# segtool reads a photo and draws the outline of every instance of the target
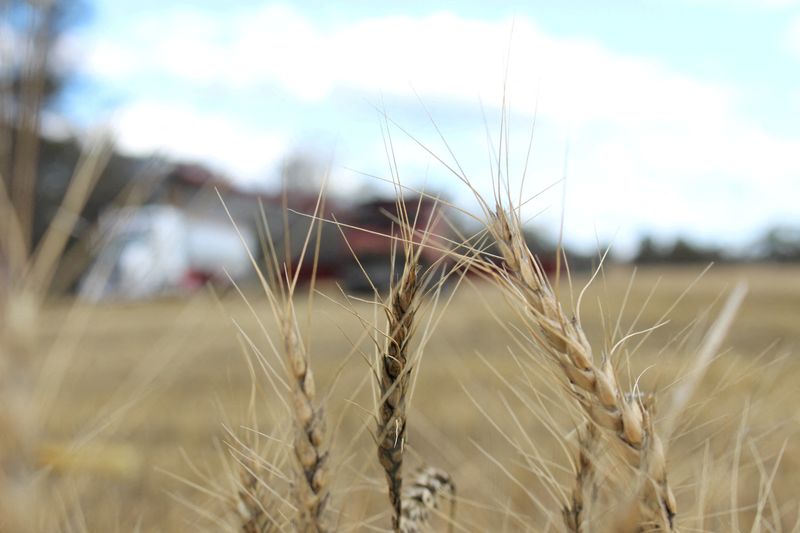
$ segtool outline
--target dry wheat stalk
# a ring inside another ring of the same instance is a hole
[[[451,499],[451,515],[453,514],[455,502],[455,486],[447,472],[431,467],[427,467],[419,470],[413,482],[404,492],[402,499],[402,512],[399,530],[403,533],[420,533],[429,519],[431,511],[438,508],[440,498],[446,495]]]
[[[325,511],[330,496],[327,441],[324,412],[321,405],[316,404],[316,389],[307,349],[303,341],[295,311],[293,299],[303,261],[299,261],[294,270],[288,248],[286,262],[282,267],[263,210],[262,215],[266,236],[268,281],[248,247],[218,190],[217,193],[225,211],[238,234],[261,283],[276,319],[280,323],[285,363],[285,370],[290,391],[290,409],[294,422],[293,448],[297,469],[293,485],[293,497],[297,514],[294,525],[297,531],[311,533],[325,532],[329,530],[325,518]],[[284,239],[290,243],[286,191],[284,191]],[[304,258],[315,227],[312,222],[309,226],[300,255]],[[324,186],[320,191],[314,213],[314,217],[318,216],[325,192]],[[318,231],[317,240],[321,237]]]
[[[667,479],[666,462],[662,442],[653,429],[651,405],[645,403],[639,395],[627,395],[621,390],[609,359],[605,356],[599,365],[595,363],[590,345],[577,319],[566,315],[554,294],[541,268],[523,239],[520,222],[499,205],[492,215],[487,227],[497,242],[506,268],[496,271],[497,276],[507,288],[523,301],[531,321],[531,333],[535,341],[559,366],[571,384],[570,391],[593,422],[616,437],[615,441],[629,464],[647,476],[640,497],[639,515],[636,528],[646,526],[650,529],[673,531],[676,508],[675,500]]]
[[[283,321],[283,332],[285,353],[288,363],[287,368],[291,382],[293,399],[292,406],[296,425],[294,443],[294,452],[301,472],[295,483],[295,498],[298,509],[297,530],[304,532],[322,532],[327,530],[324,519],[324,512],[329,496],[329,482],[328,477],[325,422],[322,407],[315,405],[315,385],[306,350],[301,341],[292,305],[290,300]]]
[[[0,530],[6,531],[32,532],[38,530],[37,509],[41,502],[46,501],[46,492],[42,482],[34,452],[38,435],[37,419],[30,400],[31,372],[29,361],[33,354],[30,350],[15,350],[6,343],[0,343],[0,398],[2,405],[0,416],[0,488]],[[7,336],[8,332],[1,332],[0,337]]]
[[[266,533],[278,531],[278,525],[269,515],[268,510],[271,506],[271,499],[267,497],[258,479],[254,473],[255,463],[251,461],[249,468],[240,468],[240,487],[237,494],[238,498],[236,508],[241,520],[241,530],[245,533]]]
[[[407,255],[401,280],[392,288],[388,306],[386,308],[388,334],[384,351],[380,359],[379,369],[380,401],[377,434],[379,460],[386,474],[390,500],[393,512],[392,523],[394,530],[398,531],[400,527],[402,508],[402,467],[406,433],[406,402],[411,373],[410,374],[408,347],[414,331],[414,319],[418,304],[419,285],[416,262]]]
[[[587,500],[591,502],[595,490],[594,483],[595,472],[594,455],[598,437],[596,426],[588,420],[583,431],[578,431],[578,450],[575,467],[576,475],[569,505],[565,506],[562,511],[566,529],[570,533],[580,533],[586,530],[585,525],[588,518],[587,507]]]

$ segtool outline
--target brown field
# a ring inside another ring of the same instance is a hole
[[[203,515],[224,509],[226,503],[178,478],[209,488],[201,474],[225,480],[225,424],[247,440],[253,436],[246,414],[253,379],[247,359],[249,342],[276,364],[258,320],[274,335],[274,319],[255,286],[246,292],[257,317],[233,290],[218,301],[207,293],[185,300],[87,306],[65,301],[48,304],[39,325],[37,353],[58,347],[48,368],[66,367],[63,383],[47,412],[47,443],[41,454],[64,483],[65,500],[75,494],[88,531],[187,531],[218,528]],[[749,530],[754,514],[762,512],[776,529],[797,530],[800,469],[800,271],[797,267],[715,267],[694,286],[677,306],[669,308],[700,273],[699,267],[638,271],[620,320],[621,330],[649,328],[665,317],[669,320],[639,344],[641,337],[632,338],[620,354],[620,375],[665,399],[694,354],[725,295],[740,278],[748,280],[750,291],[719,358],[712,364],[668,448],[669,469],[684,530],[732,531],[730,506],[739,506],[739,528]],[[445,310],[443,297],[434,316],[442,320],[430,334],[410,405],[408,470],[424,461],[449,471],[458,487],[457,531],[560,530],[560,500],[568,492],[572,474],[568,456],[551,431],[570,432],[571,418],[552,389],[556,380],[499,323],[506,323],[512,332],[520,321],[499,292],[481,283],[470,281],[457,290]],[[328,394],[327,407],[334,435],[332,454],[334,492],[331,503],[343,530],[390,527],[384,480],[375,456],[368,360],[373,356],[362,326],[331,287],[323,288],[335,301],[316,295],[308,328],[305,293],[299,304],[302,327],[308,332],[320,396]],[[581,319],[597,353],[608,346],[633,271],[616,266],[597,279],[584,299]],[[256,371],[258,429],[267,434],[284,435],[284,428],[274,421],[283,408],[263,373]],[[545,465],[563,492],[547,484],[532,465]],[[374,312],[370,305],[356,302],[352,308],[371,322]],[[738,455],[738,477],[731,478],[732,463]],[[575,293],[587,280],[583,276],[575,281]],[[64,452],[78,438],[80,448]],[[568,286],[562,284],[562,297],[569,299]],[[768,486],[779,455],[782,459]],[[700,512],[698,500],[709,502]]]

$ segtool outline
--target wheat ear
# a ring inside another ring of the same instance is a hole
[[[378,411],[378,457],[386,475],[390,502],[392,506],[392,526],[395,531],[399,531],[402,511],[402,467],[406,433],[406,401],[410,383],[411,369],[409,365],[409,344],[413,334],[415,316],[418,304],[419,283],[416,262],[407,255],[401,279],[392,289],[386,310],[387,320],[387,337],[385,347],[380,360],[379,379],[381,400]]]
[[[598,437],[596,426],[588,420],[583,431],[578,431],[578,450],[575,467],[575,484],[573,485],[570,503],[563,508],[562,513],[567,533],[581,533],[586,530],[585,525],[587,518],[587,498],[590,502],[593,498],[595,470],[594,463],[594,455]]]
[[[640,497],[641,509],[640,525],[646,523],[648,527],[673,531],[676,512],[675,500],[667,479],[666,461],[662,442],[652,427],[652,405],[646,405],[639,394],[624,394],[621,390],[609,359],[605,356],[599,366],[594,361],[591,347],[576,317],[567,317],[537,261],[525,243],[519,221],[499,206],[489,220],[489,229],[498,244],[506,269],[495,271],[502,283],[523,301],[532,326],[531,333],[535,341],[551,359],[555,361],[571,384],[571,392],[593,422],[613,435],[627,462],[648,477]]]
[[[431,511],[438,508],[439,502],[442,496],[448,496],[451,501],[451,527],[452,525],[452,516],[455,510],[455,486],[447,472],[431,467],[426,467],[418,471],[413,482],[404,492],[402,500],[402,514],[400,532],[405,533],[420,533],[429,520]]]
[[[248,466],[240,468],[240,486],[237,494],[236,509],[241,519],[241,530],[245,533],[269,533],[278,530],[278,524],[268,515],[271,504],[270,498],[266,496],[257,476],[254,472],[255,465],[253,460]]]
[[[285,362],[285,370],[291,395],[291,415],[295,421],[293,448],[298,470],[294,483],[294,496],[297,512],[295,523],[297,531],[311,533],[327,532],[328,528],[325,522],[325,511],[329,498],[328,457],[325,418],[322,406],[315,403],[316,389],[307,349],[302,340],[294,306],[294,296],[300,272],[315,226],[311,223],[306,234],[296,267],[292,268],[291,254],[288,247],[286,261],[281,267],[263,208],[261,212],[266,235],[268,275],[272,283],[267,280],[242,236],[221,195],[216,192],[229,218],[247,251],[249,259],[257,274],[273,312],[281,327]],[[291,242],[288,220],[287,194],[284,189],[284,242]],[[324,184],[318,196],[312,220],[316,220],[323,203],[325,188]],[[319,249],[317,245],[314,256],[316,260]],[[317,244],[321,237],[317,232]]]
[[[298,509],[297,526],[298,530],[304,532],[327,532],[323,516],[329,496],[325,422],[322,407],[315,405],[315,387],[313,375],[305,348],[301,341],[293,307],[290,299],[283,321],[284,344],[292,390],[293,399],[292,406],[296,425],[294,443],[294,451],[301,473],[296,480],[296,501]]]

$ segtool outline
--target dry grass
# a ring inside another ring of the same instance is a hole
[[[401,213],[403,269],[386,302],[387,329],[377,326],[377,306],[328,291],[327,300],[297,295],[295,269],[272,253],[259,288],[218,301],[212,298],[91,307],[46,299],[69,235],[110,151],[102,142],[83,157],[56,217],[35,250],[29,249],[34,209],[37,127],[46,53],[31,56],[11,177],[0,177],[0,247],[5,286],[0,287],[0,531],[178,531],[203,529],[255,533],[286,530],[309,532],[393,529],[405,533],[442,528],[463,531],[782,531],[800,532],[800,450],[797,385],[800,299],[796,268],[719,269],[696,287],[686,271],[668,270],[662,282],[652,270],[637,278],[622,270],[600,271],[598,279],[552,284],[524,243],[514,206],[499,200],[509,189],[507,110],[503,105],[497,167],[491,169],[496,205],[481,203],[489,236],[499,245],[501,265],[478,261],[486,282],[470,280],[443,305],[425,306],[410,220]],[[752,295],[725,346],[722,341],[739,301],[737,289],[719,312],[721,294],[730,291],[732,277],[751,277]],[[386,149],[395,185],[400,188],[388,117],[384,117]],[[419,143],[468,187],[472,187],[456,161],[453,168]],[[403,472],[416,462],[418,475],[403,487]],[[384,503],[382,477],[387,480],[390,506]],[[450,499],[450,514],[442,513],[442,499]]]
[[[15,175],[10,184],[18,195],[10,197],[5,178],[0,174],[0,280],[0,405],[6,406],[0,414],[0,508],[3,529],[22,532],[54,529],[59,524],[74,521],[65,496],[56,497],[57,487],[38,459],[43,455],[57,456],[60,462],[71,453],[65,449],[51,454],[53,446],[42,440],[43,420],[59,393],[61,381],[74,347],[69,338],[42,351],[37,346],[40,325],[39,313],[52,284],[59,261],[66,247],[69,236],[110,152],[108,144],[102,140],[89,149],[75,171],[59,209],[35,249],[30,249],[31,215],[17,210],[33,200],[29,171],[35,167],[35,150],[14,152]],[[84,314],[77,312],[67,318],[79,321]]]
[[[163,472],[197,480],[183,454],[204,472],[219,472],[220,442],[230,439],[219,421],[227,418],[232,429],[255,426],[248,416],[252,378],[236,335],[251,349],[266,349],[258,320],[233,293],[219,307],[212,298],[101,306],[90,310],[93,320],[76,337],[79,346],[44,434],[51,443],[70,439],[96,417],[98,407],[127,396],[139,377],[159,368],[149,395],[114,421],[113,432],[102,440],[106,456],[125,449],[118,463],[98,461],[63,465],[58,475],[80,488],[82,510],[89,531],[140,524],[145,531],[186,529],[186,522],[209,524],[206,518],[164,496],[166,491],[213,511],[229,504],[194,490]],[[620,367],[625,383],[638,380],[643,390],[669,392],[690,364],[712,316],[707,309],[742,276],[752,288],[721,355],[712,362],[674,435],[667,458],[683,530],[748,530],[757,514],[779,530],[791,531],[797,519],[796,479],[800,472],[800,447],[796,406],[798,399],[796,347],[800,344],[800,288],[796,288],[797,269],[772,267],[726,268],[712,269],[669,314],[670,323],[656,330]],[[552,376],[525,355],[508,331],[523,331],[524,321],[495,288],[479,283],[458,291],[428,345],[409,410],[408,462],[441,464],[459,486],[457,530],[559,530],[562,526],[561,508],[568,504],[576,473],[569,467],[574,452],[553,436],[553,429],[569,436],[574,410],[559,405],[559,390],[552,390]],[[369,431],[372,399],[364,381],[368,364],[356,357],[343,361],[363,334],[363,326],[334,302],[317,297],[314,304],[313,332],[308,348],[333,429],[331,448],[335,469],[331,489],[337,509],[333,523],[345,532],[350,524],[384,527],[389,521]],[[629,289],[630,269],[610,269],[585,294],[582,320],[587,337],[605,345],[621,308],[620,331],[656,324],[698,273],[698,269],[645,270],[637,274]],[[55,341],[64,317],[79,310],[69,302],[51,302],[43,309],[37,344],[42,350]],[[261,378],[256,389],[258,428],[271,434],[280,424],[275,391]],[[271,317],[269,304],[256,288],[248,297],[258,317]],[[189,362],[160,366],[176,352],[191,354]],[[598,464],[598,484],[613,484],[614,475]],[[362,316],[370,316],[372,306],[351,301]],[[281,338],[276,324],[265,319],[265,326],[274,338]],[[301,294],[297,315],[305,317],[306,301]],[[557,290],[570,293],[565,283]]]

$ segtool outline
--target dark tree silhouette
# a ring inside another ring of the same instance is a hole
[[[768,230],[761,240],[757,247],[760,251],[759,255],[763,258],[771,261],[784,262],[796,262],[800,261],[800,227],[779,226]]]
[[[678,237],[672,245],[659,246],[651,236],[644,236],[640,242],[638,251],[633,261],[637,264],[680,263],[707,263],[722,260],[723,256],[718,248],[706,247],[693,243],[684,237]]]
[[[53,52],[58,39],[67,28],[87,13],[83,2],[72,0],[8,0],[0,5],[0,16],[5,22],[0,28],[0,40],[5,44],[0,61],[0,173],[20,226],[26,250],[33,249],[38,186],[40,174],[36,171],[40,161],[41,110],[52,106],[63,89],[66,78],[66,72],[56,65]]]

